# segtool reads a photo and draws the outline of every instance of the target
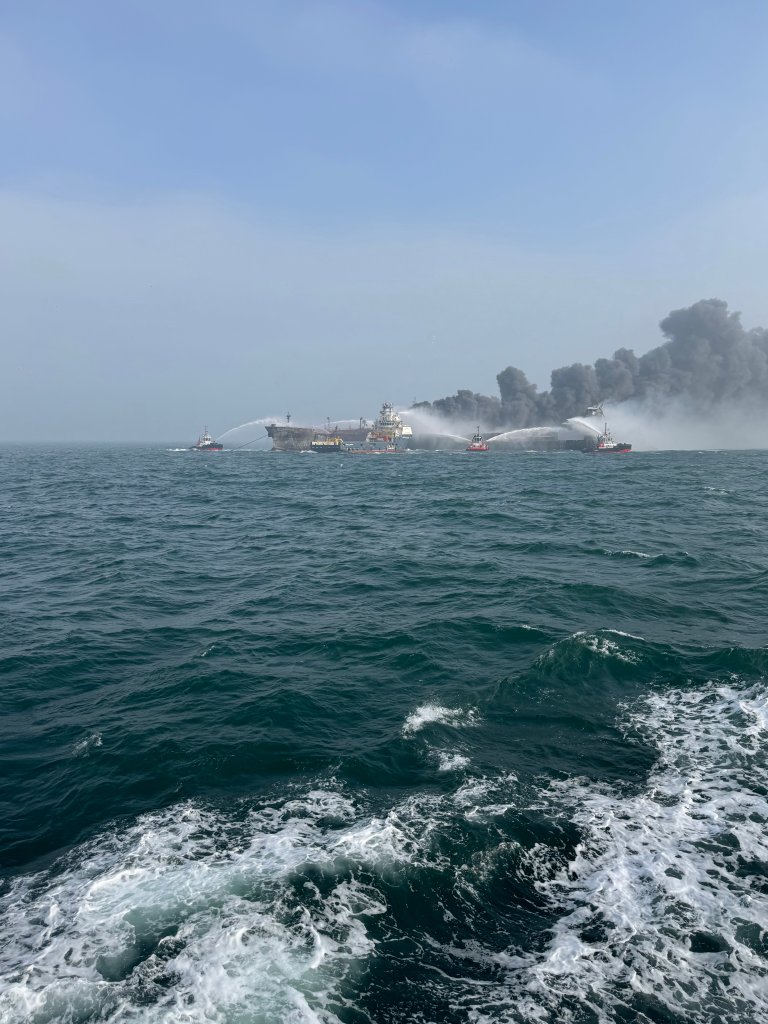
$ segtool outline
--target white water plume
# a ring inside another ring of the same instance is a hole
[[[286,425],[287,421],[285,416],[265,416],[238,425],[228,429],[218,436],[217,440],[221,441],[230,434],[234,434],[247,429],[252,429],[256,430],[260,427],[263,428],[274,423],[281,425]]]
[[[454,421],[440,415],[431,410],[407,408],[400,413],[403,421],[412,427],[414,435],[430,435],[444,438],[448,441],[465,444],[469,442],[478,425],[458,420]],[[481,432],[483,428],[480,423]]]
[[[693,409],[680,399],[659,404],[630,401],[615,405],[606,405],[605,418],[613,435],[617,440],[631,442],[634,451],[693,450],[743,450],[768,448],[768,412],[763,408],[721,405],[706,413]]]
[[[511,430],[496,434],[488,439],[488,444],[501,443],[525,444],[526,441],[538,438],[551,436],[556,431],[556,427],[530,427]]]
[[[571,417],[565,421],[565,426],[585,437],[592,437],[601,434],[604,420],[596,418],[592,421],[579,417]]]

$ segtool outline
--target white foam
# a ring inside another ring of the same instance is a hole
[[[615,549],[605,549],[604,553],[613,556],[617,556],[632,557],[642,559],[651,559],[655,557],[654,555],[640,551],[629,549],[613,550]]]
[[[291,874],[314,863],[331,870],[339,857],[355,849],[355,806],[336,792],[313,791],[304,797],[228,820],[190,804],[144,817],[124,832],[104,835],[72,853],[54,872],[16,878],[2,900],[4,942],[0,951],[0,1018],[3,1022],[76,1020],[217,1021],[241,1019],[272,1021],[336,1021],[332,1006],[338,985],[354,962],[371,951],[364,920],[387,909],[382,897],[352,877],[341,878],[323,894],[306,881],[294,892]],[[407,855],[390,836],[387,842],[366,845],[367,856]]]
[[[93,733],[77,742],[73,745],[72,750],[74,756],[78,757],[87,755],[93,748],[97,748],[103,745],[102,733]]]
[[[640,639],[628,633],[612,629],[608,629],[593,633],[585,631],[579,631],[549,647],[535,661],[539,663],[550,661],[556,657],[561,644],[575,641],[595,654],[602,657],[611,658],[631,664],[637,663],[638,659],[634,652],[624,650],[621,646],[612,636],[626,637],[636,639]]]
[[[594,653],[603,657],[616,659],[623,662],[633,664],[637,662],[637,656],[632,652],[624,651],[616,641],[605,635],[581,633],[576,635],[582,645]]]
[[[419,793],[373,816],[331,784],[257,807],[221,813],[189,803],[143,817],[130,827],[109,831],[70,853],[49,871],[13,878],[1,898],[0,1019],[4,1024],[97,1020],[176,1024],[250,1021],[328,1024],[348,1018],[361,973],[378,954],[373,923],[391,913],[378,879],[429,887],[429,870],[452,879],[469,927],[485,880],[509,868],[509,855],[546,904],[553,925],[543,948],[485,948],[481,935],[457,933],[457,941],[444,947],[425,933],[418,938],[452,961],[450,970],[431,973],[440,1001],[472,1023],[644,1020],[638,1000],[651,1000],[656,1009],[645,1017],[698,1024],[718,1020],[768,1022],[768,969],[764,948],[768,906],[763,867],[768,860],[768,705],[764,688],[733,682],[653,697],[625,711],[625,726],[658,751],[650,775],[619,787],[574,778],[550,785],[534,799],[513,774],[462,778],[454,793]],[[557,843],[520,848],[500,816],[520,812],[577,830],[580,840],[566,861]],[[466,858],[462,824],[488,840],[471,858]],[[382,931],[395,939],[403,934],[393,914]],[[467,978],[458,967],[463,959],[474,965]],[[438,760],[464,755],[437,750]],[[441,904],[444,916],[459,912]]]
[[[412,735],[431,724],[439,724],[454,727],[477,725],[478,720],[477,709],[450,708],[434,703],[427,703],[419,707],[407,717],[402,729],[402,735],[407,736]]]
[[[627,1019],[647,1020],[641,1009],[656,1007],[652,1019],[700,1022],[719,1020],[768,1022],[768,968],[764,949],[768,904],[763,875],[768,855],[768,761],[768,705],[763,687],[744,691],[715,685],[696,692],[677,692],[649,699],[630,716],[630,724],[658,747],[658,762],[645,784],[634,791],[573,780],[553,785],[543,805],[560,817],[565,811],[583,835],[573,858],[552,876],[538,880],[539,891],[561,912],[543,955],[524,952],[513,960],[510,982],[476,1000],[474,1020],[577,1020],[580,1011],[601,1024]]]
[[[518,806],[520,802],[517,796],[517,776],[510,772],[496,778],[478,777],[467,779],[458,789],[452,797],[453,804],[460,809],[467,819],[473,820],[499,816]]]
[[[446,772],[458,771],[467,767],[471,760],[466,756],[460,753],[444,751],[438,751],[437,754],[439,771]]]

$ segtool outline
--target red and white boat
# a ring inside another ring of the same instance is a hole
[[[465,450],[468,452],[485,452],[489,451],[489,445],[484,439],[480,431],[479,425],[470,443]]]
[[[614,440],[608,428],[607,422],[605,422],[603,432],[597,436],[594,446],[585,449],[585,454],[618,454],[630,452],[632,448],[631,444],[624,442],[618,442]]]

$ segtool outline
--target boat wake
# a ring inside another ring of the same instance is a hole
[[[424,748],[446,784],[457,771],[463,776],[444,792],[423,792],[378,810],[363,793],[351,795],[331,780],[275,799],[221,808],[188,803],[142,817],[129,827],[109,829],[42,870],[10,879],[0,900],[5,928],[0,960],[0,1017],[4,1022],[171,1021],[309,1022],[441,1020],[471,1024],[649,1021],[764,1021],[768,1019],[765,865],[768,861],[768,705],[764,686],[732,683],[649,696],[623,712],[628,744],[653,745],[657,762],[646,779],[616,786],[572,777],[537,786],[512,774],[473,774],[463,753],[437,745]],[[428,728],[474,724],[470,710],[426,704],[406,719],[404,737]]]

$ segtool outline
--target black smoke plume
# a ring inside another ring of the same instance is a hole
[[[762,328],[744,329],[738,312],[729,312],[726,301],[711,299],[672,312],[659,324],[666,341],[638,358],[631,349],[619,348],[611,358],[598,358],[593,366],[577,363],[552,370],[550,390],[539,392],[520,369],[509,365],[497,375],[499,398],[459,390],[456,395],[417,404],[419,408],[432,410],[448,419],[482,423],[488,428],[514,429],[548,424],[583,415],[587,408],[601,402],[621,403],[631,399],[661,408],[672,399],[682,399],[691,411],[708,412],[725,402],[751,407],[768,400],[768,331]]]

